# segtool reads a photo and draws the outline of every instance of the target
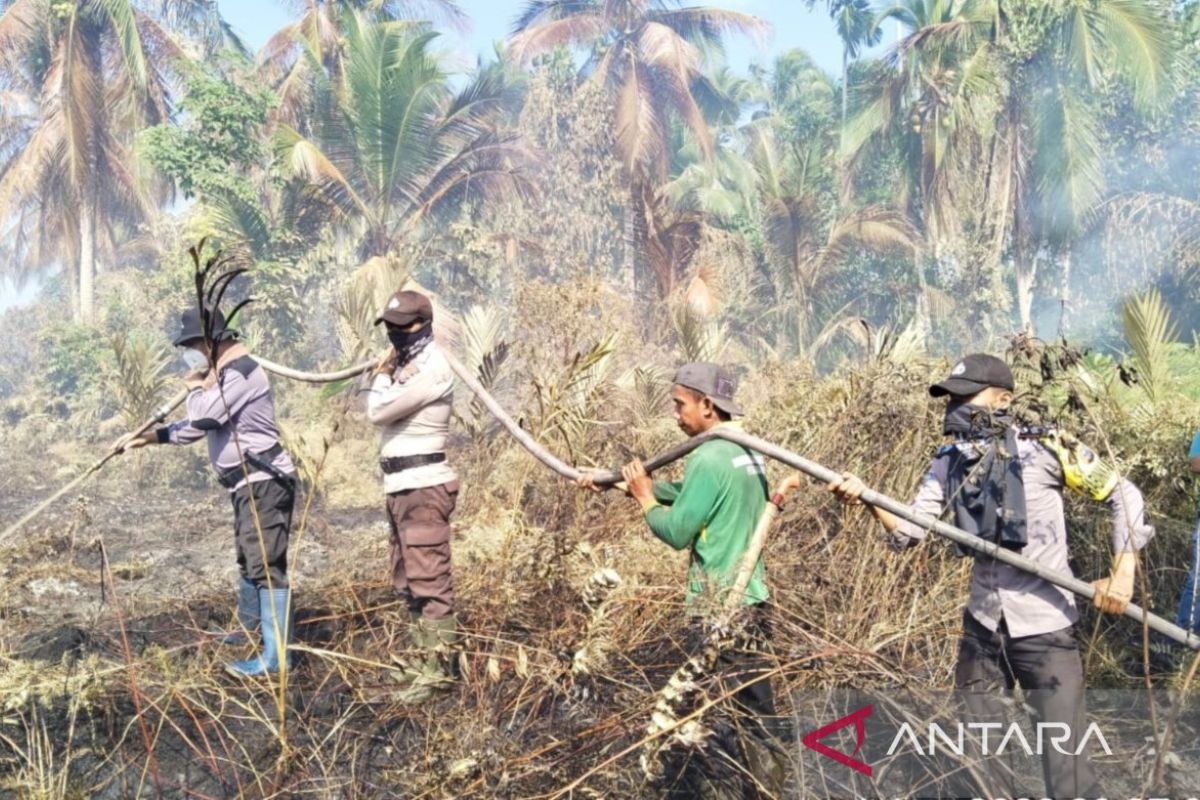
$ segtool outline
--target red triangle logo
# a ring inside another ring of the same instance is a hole
[[[824,756],[861,773],[869,777],[873,776],[873,770],[871,766],[854,758],[859,752],[865,739],[865,720],[873,713],[873,705],[868,705],[825,726],[811,732],[803,737],[802,742],[805,746]],[[848,755],[832,748],[820,741],[826,736],[854,724],[857,737],[856,745],[852,754]]]

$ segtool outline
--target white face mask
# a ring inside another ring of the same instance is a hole
[[[182,357],[190,370],[199,370],[207,368],[209,364],[207,357],[199,351],[191,347],[183,348]]]

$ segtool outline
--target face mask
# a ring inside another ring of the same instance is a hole
[[[990,409],[984,406],[969,403],[962,399],[955,398],[948,403],[944,417],[943,432],[948,435],[963,435],[967,436],[992,435],[1011,424],[1011,416],[1007,409]]]
[[[182,357],[190,370],[199,370],[207,368],[209,364],[208,358],[201,352],[191,347],[188,347],[183,350]]]
[[[429,325],[425,325],[415,331],[407,332],[396,330],[389,330],[388,335],[389,341],[398,353],[402,354],[425,337],[429,329]]]

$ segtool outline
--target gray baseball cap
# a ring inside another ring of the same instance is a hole
[[[679,366],[672,383],[700,392],[709,398],[716,407],[733,416],[741,416],[743,412],[739,404],[733,399],[737,386],[736,380],[728,370],[721,366],[708,362],[695,362]]]

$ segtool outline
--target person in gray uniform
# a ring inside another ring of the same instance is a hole
[[[1084,447],[1065,448],[1060,434],[1023,427],[1011,410],[1016,385],[1009,365],[995,356],[978,353],[961,358],[946,379],[929,387],[930,396],[948,398],[943,427],[948,442],[937,451],[911,507],[932,517],[947,515],[954,525],[1058,573],[1071,574],[1063,493],[1069,487],[1108,507],[1113,558],[1110,576],[1095,581],[1094,606],[1107,613],[1121,614],[1132,597],[1138,552],[1154,536],[1140,491]],[[993,558],[975,554],[954,681],[972,722],[1003,723],[1009,704],[1004,700],[1019,685],[1035,721],[1069,733],[1066,746],[1045,747],[1041,756],[1045,798],[1103,797],[1096,772],[1085,749],[1086,711],[1083,668],[1075,629],[1079,618],[1073,595],[1040,577]],[[873,505],[870,509],[894,550],[902,551],[926,539],[927,529]],[[989,797],[1026,797],[1020,776],[996,753],[984,763]],[[859,505],[865,486],[859,478],[848,472],[827,488],[846,504]]]
[[[235,548],[239,569],[238,620],[245,633],[261,629],[262,648],[255,657],[230,663],[225,669],[234,676],[247,677],[278,673],[282,666],[291,667],[291,657],[286,648],[291,636],[290,592],[287,573],[287,552],[296,489],[295,468],[281,441],[276,423],[272,391],[265,372],[238,339],[219,311],[213,311],[214,330],[209,334],[215,351],[215,370],[211,366],[199,310],[192,307],[181,314],[179,331],[173,342],[191,370],[183,379],[188,388],[185,419],[148,431],[124,444],[124,450],[156,444],[187,445],[206,438],[211,462],[221,485],[228,490],[234,512]],[[240,630],[224,638],[229,644],[246,639]]]

